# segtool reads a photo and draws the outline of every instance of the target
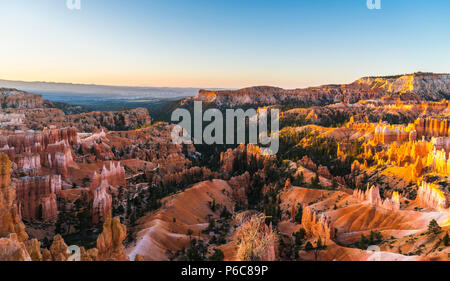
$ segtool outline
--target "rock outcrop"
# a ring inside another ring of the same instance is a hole
[[[30,261],[32,260],[28,252],[24,243],[18,239],[17,235],[14,233],[10,234],[8,238],[0,238],[0,261]]]
[[[119,218],[113,218],[109,217],[105,222],[103,227],[103,231],[97,240],[98,257],[102,260],[125,261],[129,260],[127,255],[125,253],[125,249],[122,243],[126,237],[127,233],[126,226],[122,225]]]
[[[431,208],[437,210],[442,211],[448,208],[449,202],[445,194],[438,185],[426,183],[427,182],[422,182],[418,184],[419,188],[417,195],[416,202],[419,206],[426,208]]]
[[[109,170],[104,164],[100,174],[95,171],[92,177],[91,182],[91,189],[95,189],[100,186],[106,181],[107,184],[117,187],[122,186],[126,186],[125,169],[121,166],[120,162],[115,163],[110,161],[109,166]]]
[[[428,166],[434,171],[441,174],[446,175],[450,175],[450,158],[449,153],[447,153],[444,149],[440,150],[436,150],[436,147],[433,151],[428,154],[427,161],[427,166]]]
[[[56,195],[61,191],[61,175],[52,175],[54,176],[36,177],[26,177],[18,179],[15,183],[17,198],[20,203],[22,218],[27,221],[39,221],[56,222],[58,214],[57,209]]]
[[[355,190],[353,196],[362,201],[367,201],[373,206],[383,208],[389,210],[400,210],[400,196],[397,191],[393,193],[392,198],[388,198],[384,200],[381,199],[379,187],[373,186],[365,191],[359,190]]]
[[[335,229],[330,217],[324,214],[318,215],[312,208],[308,206],[304,206],[303,208],[302,221],[302,225],[306,232],[308,236],[316,237],[316,238],[320,237],[323,243],[326,245],[333,241],[335,237]]]
[[[232,195],[233,199],[240,203],[241,204],[246,205],[248,204],[247,195],[249,191],[250,187],[250,177],[251,179],[249,172],[247,172],[243,174],[244,175],[234,177],[229,180],[228,183],[232,189],[233,193]]]
[[[100,222],[104,222],[107,217],[111,215],[112,205],[112,197],[109,191],[111,187],[126,187],[125,170],[118,161],[117,166],[114,162],[110,162],[108,170],[104,164],[101,174],[94,172],[91,181],[90,190],[93,198],[92,213],[92,223],[97,224]]]
[[[90,132],[92,133],[104,129],[114,131],[126,131],[136,129],[151,124],[151,117],[150,117],[147,109],[142,108],[119,111],[101,112],[93,112],[70,115],[66,115],[66,118],[60,122],[51,122],[52,125],[56,125],[60,127],[72,126],[83,132]]]
[[[52,245],[50,247],[49,251],[51,255],[51,260],[54,261],[65,261],[69,258],[70,254],[68,250],[68,247],[61,235],[58,234],[54,237]]]
[[[0,104],[2,108],[18,108],[27,109],[40,108],[44,107],[44,102],[41,95],[30,94],[26,92],[13,89],[0,88]]]
[[[450,130],[449,124],[449,120],[448,119],[444,119],[428,118],[426,119],[420,118],[415,121],[414,125],[417,132],[419,139],[423,136],[438,137],[445,137],[449,136]]]
[[[92,224],[95,225],[106,220],[106,218],[112,215],[112,197],[109,193],[108,190],[110,186],[106,180],[103,180],[100,186],[96,188],[93,192],[92,216]]]
[[[360,79],[351,84],[345,85],[328,85],[303,89],[287,90],[279,88],[266,86],[254,87],[237,90],[214,91],[200,90],[197,96],[192,100],[198,100],[208,102],[213,102],[219,106],[233,107],[241,105],[259,105],[290,104],[294,103],[318,105],[325,105],[340,102],[351,103],[355,103],[361,100],[386,99],[390,99],[397,98],[408,101],[431,100],[441,100],[450,96],[450,75],[446,74],[416,73],[415,74],[389,77],[368,77]]]
[[[45,129],[43,132],[30,130],[26,132],[22,131],[16,131],[13,135],[0,136],[0,153],[6,153],[13,162],[17,165],[16,169],[26,172],[30,170],[37,170],[43,167],[53,169],[59,174],[66,176],[68,167],[76,165],[73,159],[71,146],[78,145],[80,141],[76,129],[72,128],[67,128],[63,129]]]
[[[22,221],[17,204],[16,198],[16,194],[15,190],[11,185],[11,163],[9,160],[8,156],[4,154],[0,154],[0,237],[11,233],[15,233],[17,235],[17,239],[21,242],[27,241],[28,237],[27,233],[25,231],[25,226]]]
[[[242,144],[234,150],[230,149],[220,155],[220,159],[221,167],[222,171],[229,174],[234,172],[237,164],[245,166],[246,165],[259,165],[263,167],[265,162],[275,157],[271,156],[263,155],[260,147],[253,145],[246,145]]]

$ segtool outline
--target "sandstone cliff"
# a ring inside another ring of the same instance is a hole
[[[36,95],[14,89],[10,89],[0,88],[0,103],[2,108],[24,108],[29,109],[36,108],[40,108],[44,107],[44,103],[41,95]]]
[[[208,102],[213,102],[220,106],[233,107],[246,104],[259,105],[267,105],[297,103],[319,105],[330,104],[338,102],[354,103],[362,100],[379,99],[394,96],[404,100],[439,100],[449,97],[450,93],[450,75],[446,74],[416,73],[415,74],[390,77],[370,77],[360,79],[351,84],[345,85],[328,85],[304,89],[287,90],[279,88],[265,86],[248,88],[239,90],[215,91],[200,90],[198,95],[193,99]]]
[[[58,214],[56,196],[61,190],[61,175],[55,175],[54,176],[36,177],[26,177],[18,179],[15,183],[17,198],[21,205],[21,213],[24,220],[29,221],[39,221],[56,222]]]
[[[25,231],[25,227],[21,219],[18,206],[17,207],[16,194],[15,189],[11,185],[10,179],[11,171],[11,163],[8,158],[5,154],[0,154],[0,237],[11,233],[15,233],[17,235],[17,239],[22,242],[26,241],[28,239],[28,235]]]
[[[113,218],[109,217],[104,224],[102,234],[98,237],[97,242],[98,256],[100,260],[125,261],[129,260],[125,253],[125,249],[122,243],[126,236],[127,231],[125,226],[121,224],[119,218]]]

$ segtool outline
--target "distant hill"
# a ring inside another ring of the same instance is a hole
[[[196,95],[199,89],[195,88],[156,87],[129,87],[97,85],[63,83],[41,82],[27,82],[19,81],[1,80],[0,78],[0,88],[13,88],[33,93],[48,95],[58,94],[59,95],[64,94],[88,96],[116,98],[169,98],[169,99],[190,97]]]
[[[276,87],[264,86],[253,87],[237,90],[216,91],[204,90],[200,90],[198,95],[193,98],[189,98],[185,101],[198,100],[206,102],[214,103],[219,106],[232,107],[246,105],[255,105],[259,106],[270,105],[326,105],[340,102],[351,103],[355,103],[361,100],[378,99],[397,99],[409,101],[437,101],[450,98],[450,74],[443,74],[423,73],[420,72],[412,74],[362,78],[350,84],[340,85],[327,85],[302,89],[298,89],[288,90]]]

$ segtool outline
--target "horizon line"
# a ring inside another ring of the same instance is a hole
[[[400,77],[408,75],[426,74],[435,75],[450,75],[450,73],[440,73],[420,71],[415,72],[399,74],[373,75],[360,76],[351,82],[341,83],[332,83],[318,84],[300,87],[288,88],[290,87],[283,87],[276,85],[256,85],[241,87],[207,87],[185,86],[187,87],[179,86],[154,86],[144,85],[146,86],[138,85],[124,85],[85,83],[69,82],[42,81],[36,80],[22,80],[12,79],[14,80],[0,78],[0,81],[9,82],[21,83],[25,83],[56,84],[64,85],[81,86],[102,87],[123,88],[133,88],[144,89],[151,88],[174,89],[181,89],[204,90],[234,90],[250,88],[255,87],[275,87],[285,89],[287,90],[304,89],[330,85],[348,85],[357,81],[360,79],[371,78],[379,78]]]

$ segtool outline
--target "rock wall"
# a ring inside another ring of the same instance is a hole
[[[93,192],[92,216],[92,224],[95,225],[106,220],[109,215],[109,218],[112,214],[112,197],[109,193],[108,190],[110,186],[106,180],[103,180],[100,186],[96,188]]]
[[[0,261],[30,261],[32,260],[29,254],[23,241],[20,241],[15,233],[10,234],[8,238],[0,238]]]
[[[95,171],[92,177],[91,182],[91,189],[93,190],[102,185],[105,180],[107,184],[116,187],[122,186],[126,186],[125,169],[121,166],[120,162],[115,163],[110,161],[108,170],[105,165],[104,165],[100,174]]]
[[[449,120],[447,119],[442,119],[430,118],[424,119],[420,118],[415,121],[414,125],[417,132],[419,139],[423,136],[427,137],[445,137],[449,136],[450,130],[449,124]]]
[[[112,131],[126,131],[135,129],[151,124],[151,119],[147,109],[143,108],[137,108],[135,109],[119,111],[101,112],[93,112],[70,115],[66,115],[65,121],[52,123],[60,127],[71,126],[75,127],[81,131],[86,132],[95,132],[104,129]]]
[[[4,154],[0,154],[0,237],[8,234],[13,233],[17,234],[18,240],[22,242],[27,240],[28,236],[25,231],[25,226],[22,221],[16,199],[16,194],[15,190],[11,185],[11,163],[9,160],[8,156]]]
[[[362,201],[367,201],[373,206],[383,208],[389,210],[400,210],[400,196],[397,191],[393,193],[392,198],[388,198],[384,200],[381,199],[379,187],[373,186],[372,187],[368,189],[365,191],[359,190],[355,190],[353,196]]]
[[[105,221],[107,217],[111,215],[112,209],[112,197],[109,192],[110,186],[117,187],[121,186],[125,188],[126,184],[125,173],[125,169],[121,166],[119,161],[116,165],[114,162],[110,162],[110,167],[108,170],[104,164],[102,171],[99,175],[96,171],[91,180],[91,184],[90,188],[93,199],[92,214],[92,222],[94,225]]]
[[[97,240],[98,256],[100,260],[121,261],[128,261],[129,259],[125,253],[125,249],[122,243],[127,235],[127,231],[126,226],[122,225],[119,218],[113,218],[109,217],[104,224],[103,231]]]
[[[431,167],[432,170],[438,173],[445,175],[450,175],[450,159],[449,154],[444,151],[446,150],[441,150],[439,151],[435,149],[428,155],[427,160],[427,166]]]
[[[331,220],[331,218],[323,214],[320,216],[310,207],[305,205],[303,208],[302,221],[302,225],[306,232],[308,236],[319,237],[321,238],[322,242],[326,245],[333,241],[335,237],[335,228]]]
[[[234,150],[229,149],[225,152],[221,153],[220,159],[221,167],[222,171],[226,173],[230,173],[234,172],[234,164],[238,161],[242,161],[248,165],[250,165],[252,161],[257,162],[264,162],[270,159],[275,159],[271,156],[262,155],[260,147],[253,145],[246,145],[242,144]]]
[[[76,129],[72,128],[67,128],[63,129],[47,129],[41,132],[31,130],[26,132],[20,131],[16,131],[13,135],[0,136],[0,153],[6,153],[15,165],[15,169],[24,171],[37,170],[43,166],[54,170],[65,177],[67,174],[67,167],[76,165],[72,157],[72,145],[78,145],[80,142]]]
[[[376,127],[374,134],[374,140],[378,143],[384,144],[388,144],[394,142],[402,142],[407,141],[411,139],[414,140],[417,138],[415,132],[409,127],[390,125],[380,125]]]
[[[426,183],[427,182],[422,182],[418,184],[419,188],[417,195],[416,202],[418,205],[424,208],[430,208],[435,209],[440,211],[449,208],[449,201],[444,193],[438,185]]]
[[[234,90],[214,91],[200,90],[197,96],[187,100],[198,100],[206,102],[213,102],[220,106],[224,106],[233,107],[247,104],[260,106],[265,105],[296,103],[303,103],[321,105],[331,104],[339,102],[351,103],[355,103],[361,100],[371,100],[384,98],[389,99],[397,98],[408,101],[431,100],[441,100],[447,97],[450,93],[450,75],[446,74],[418,73],[409,75],[386,77],[368,77],[360,79],[348,85],[327,85],[303,89],[287,90],[279,88],[263,86]]]
[[[228,182],[228,183],[232,189],[233,193],[232,194],[233,199],[240,203],[240,204],[247,205],[248,203],[247,195],[249,191],[250,185],[250,176],[249,172],[247,172],[243,174],[243,175],[231,178]]]
[[[41,95],[32,94],[14,89],[0,88],[0,103],[2,108],[20,108],[25,109],[42,108],[44,105]]]
[[[39,221],[56,222],[58,214],[56,196],[61,190],[61,175],[53,175],[55,176],[35,177],[25,177],[18,179],[15,183],[17,198],[20,203],[21,214],[24,220],[29,221]]]

